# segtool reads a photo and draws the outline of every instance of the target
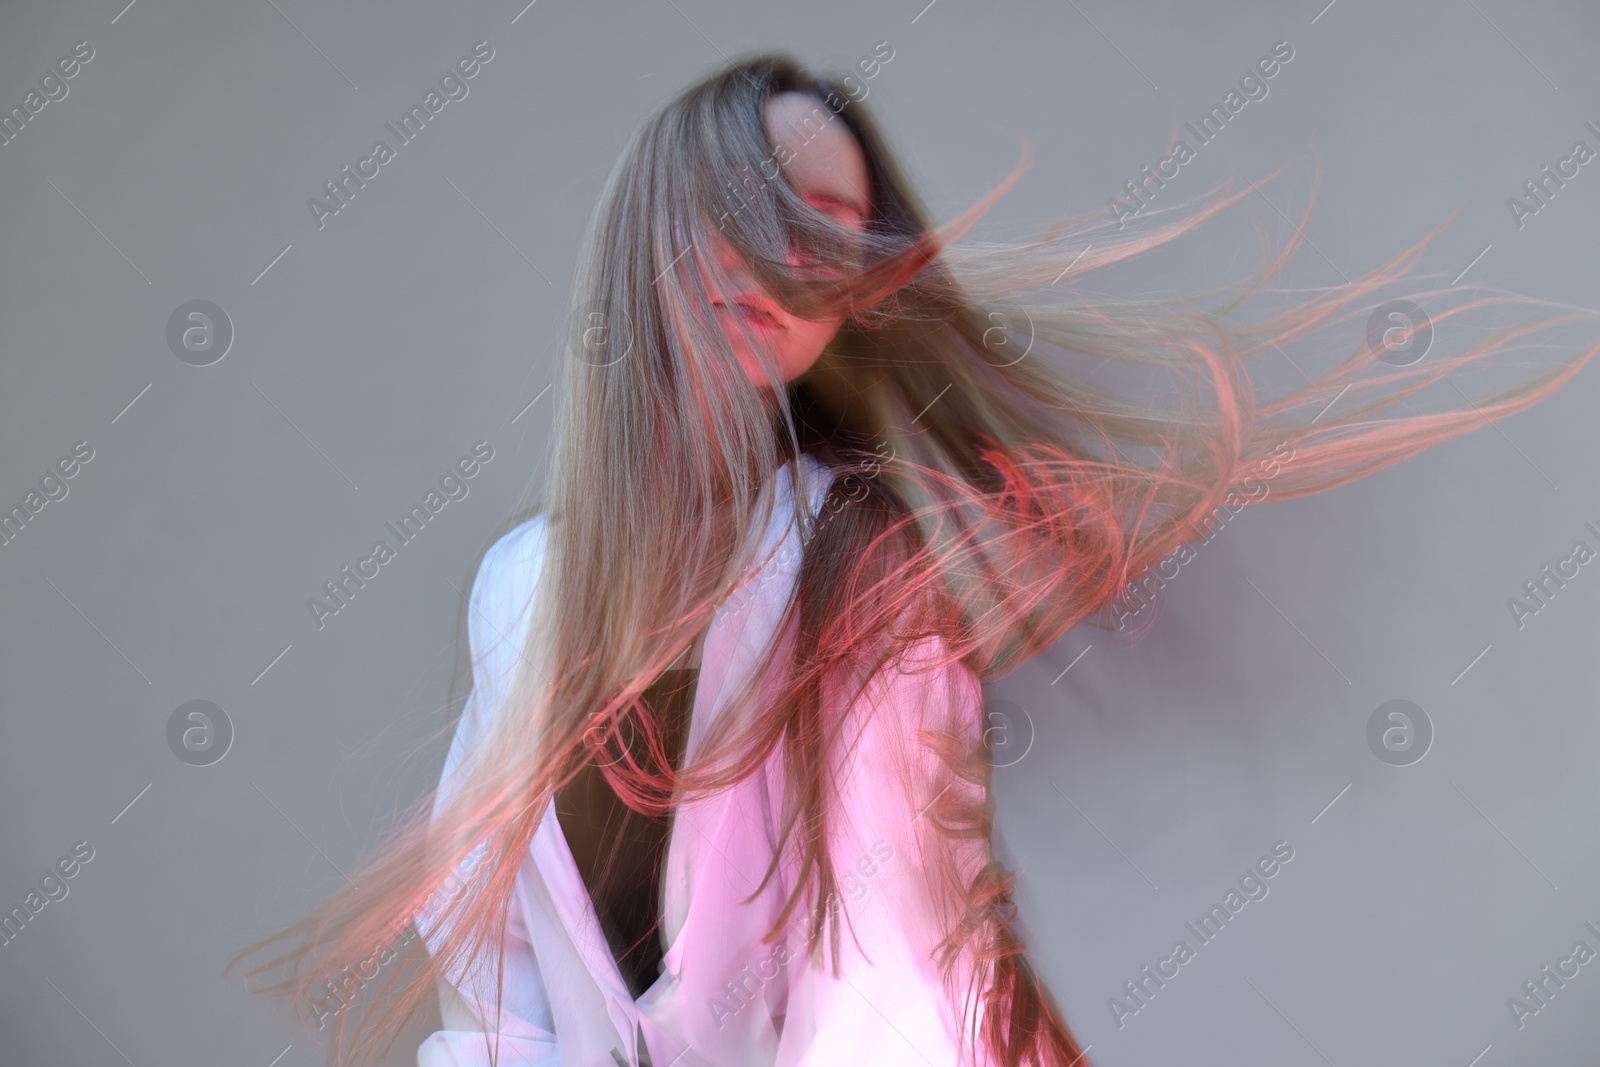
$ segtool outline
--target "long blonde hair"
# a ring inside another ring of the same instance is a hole
[[[547,553],[521,670],[466,780],[430,827],[431,797],[422,799],[355,879],[309,917],[236,956],[288,939],[291,947],[250,973],[293,963],[290,976],[260,991],[293,994],[303,1010],[352,964],[390,946],[471,857],[470,890],[445,903],[446,936],[437,954],[399,972],[353,1033],[357,1058],[375,1051],[446,976],[499,944],[515,878],[550,797],[626,727],[645,744],[605,762],[607,779],[632,808],[651,813],[733,785],[780,748],[788,775],[780,849],[797,857],[801,876],[773,931],[809,910],[812,948],[838,947],[836,858],[828,853],[830,766],[843,709],[876,671],[930,634],[982,679],[998,677],[1085,620],[1099,622],[1121,593],[1175,550],[1204,536],[1218,508],[1268,456],[1278,456],[1271,497],[1286,499],[1335,487],[1538,402],[1572,379],[1600,346],[1585,348],[1487,398],[1429,414],[1373,416],[1473,363],[1528,367],[1507,357],[1550,328],[1592,320],[1593,313],[1462,286],[1406,292],[1438,325],[1472,311],[1538,307],[1536,320],[1501,327],[1461,350],[1407,363],[1362,329],[1379,298],[1406,277],[1438,230],[1372,272],[1335,289],[1295,292],[1289,305],[1249,324],[1232,320],[1295,253],[1299,230],[1250,282],[1184,299],[1092,299],[1072,282],[1188,234],[1248,194],[1223,187],[1185,210],[1146,211],[1127,228],[1100,212],[1064,220],[1025,242],[962,242],[964,231],[1019,177],[1023,165],[977,205],[943,227],[932,226],[862,104],[781,54],[739,61],[684,90],[642,123],[609,176],[589,227],[573,295],[547,495]],[[660,727],[641,693],[692,644],[755,563],[745,536],[770,509],[772,473],[807,452],[839,471],[819,524],[794,496],[805,545],[789,616],[796,638],[787,664],[766,652],[783,685],[731,716],[681,773],[663,759]],[[935,842],[927,859],[929,888],[948,929],[938,961],[969,1048],[1005,1065],[1082,1062],[1063,1013],[1030,965],[1012,921],[1011,875],[995,861],[963,872]],[[812,373],[786,387],[766,354],[767,389],[749,381],[716,318],[696,264],[719,277],[707,249],[714,229],[743,257],[764,289],[796,314],[849,316]],[[873,216],[858,235],[815,213],[780,176],[763,119],[766,100],[788,90],[817,97],[816,122],[844,122],[868,160]],[[933,808],[930,821],[952,842],[988,837],[993,818],[984,763],[967,747],[932,738],[948,766],[972,785]],[[1274,399],[1257,398],[1247,365],[1290,344],[1343,355],[1307,385]],[[1065,360],[1085,356],[1190,382],[1187,402],[1176,407],[1065,372]]]

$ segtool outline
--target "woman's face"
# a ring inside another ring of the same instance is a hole
[[[863,231],[870,210],[868,169],[863,151],[853,134],[820,99],[797,91],[773,95],[765,107],[765,124],[784,178],[811,207],[847,227]],[[716,314],[747,375],[759,388],[768,384],[767,378],[738,328],[740,320],[749,325],[758,340],[770,347],[784,381],[790,383],[809,371],[838,330],[843,316],[807,320],[790,314],[758,287],[749,270],[720,233],[713,231],[714,253],[730,281],[730,291],[723,291],[701,265],[702,279],[711,295]]]

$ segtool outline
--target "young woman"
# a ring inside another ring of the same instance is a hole
[[[643,123],[600,194],[580,266],[545,509],[489,549],[469,597],[474,690],[455,731],[439,787],[400,836],[324,909],[290,930],[295,974],[267,991],[289,992],[341,1041],[354,989],[381,986],[355,1044],[369,1052],[435,989],[444,1025],[418,1049],[420,1067],[492,1063],[570,1065],[1075,1064],[1083,1053],[1024,951],[1008,872],[995,859],[980,680],[1002,674],[1096,614],[1167,555],[1202,537],[1218,507],[1270,458],[1274,499],[1328,489],[1536,403],[1572,378],[1596,348],[1460,409],[1379,420],[1371,415],[1474,361],[1505,356],[1534,330],[1588,318],[1554,313],[1444,356],[1394,358],[1412,335],[1363,329],[1382,288],[1399,279],[1427,241],[1377,272],[1242,326],[1191,302],[1089,302],[1069,281],[1188,232],[1245,194],[1217,196],[1187,216],[1123,232],[1104,217],[1075,219],[1023,244],[964,246],[955,239],[1017,176],[943,230],[931,226],[850,85],[814,76],[784,56],[762,56],[730,66],[681,93]],[[1245,364],[1322,337],[1333,330],[1347,357],[1301,390],[1259,399]],[[1455,289],[1409,294],[1439,321],[1517,302]],[[1154,400],[1149,371],[1201,384],[1183,403]],[[1090,382],[1104,365],[1147,372],[1119,389]],[[426,954],[394,947],[416,930]],[[1292,242],[1248,294],[1289,258]]]

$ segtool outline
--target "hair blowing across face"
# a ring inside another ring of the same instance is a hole
[[[452,930],[441,952],[397,973],[353,1032],[357,1056],[394,1034],[442,975],[497,944],[518,868],[549,797],[596,751],[615,751],[620,730],[643,738],[645,756],[614,759],[605,772],[617,792],[640,811],[656,811],[740,781],[781,745],[788,783],[778,853],[797,855],[802,876],[778,925],[809,910],[813,948],[837,944],[839,880],[828,844],[830,768],[844,709],[875,671],[930,634],[980,678],[996,678],[1084,621],[1100,621],[1122,591],[1175,550],[1204,536],[1220,504],[1267,457],[1293,452],[1271,484],[1276,500],[1328,490],[1539,402],[1575,376],[1597,348],[1558,347],[1555,364],[1478,400],[1396,416],[1395,404],[1475,365],[1526,368],[1508,356],[1555,326],[1592,323],[1594,314],[1465,286],[1406,290],[1438,323],[1480,315],[1492,320],[1479,342],[1402,367],[1384,362],[1365,339],[1367,314],[1404,279],[1438,231],[1348,285],[1283,293],[1265,287],[1298,247],[1298,232],[1249,283],[1187,299],[1091,299],[1077,282],[1191,233],[1248,194],[1222,190],[1187,208],[1151,211],[1123,229],[1098,212],[1060,221],[1026,241],[963,243],[964,231],[1020,177],[1021,167],[967,213],[933,226],[862,104],[784,56],[755,56],[691,85],[651,114],[622,151],[594,210],[577,272],[545,498],[551,531],[524,666],[469,777],[430,827],[431,797],[422,799],[361,872],[310,917],[244,953],[286,938],[289,948],[256,970],[292,963],[295,971],[263,992],[292,993],[305,1010],[333,978],[399,937],[467,857],[487,841],[468,892],[453,894],[444,911]],[[949,741],[929,741],[967,788],[933,810],[927,890],[948,932],[938,961],[972,1047],[997,1064],[1068,1067],[1081,1053],[1013,928],[1012,877],[998,862],[956,863],[963,842],[987,842],[993,816],[982,753]],[[660,760],[659,730],[638,694],[692,643],[753,564],[745,538],[769,508],[772,472],[807,451],[841,471],[815,525],[795,506],[805,537],[785,659],[769,648],[779,690],[746,698],[681,774]],[[843,123],[861,144],[870,177],[871,218],[856,231],[811,208],[785,181],[762,118],[769,97],[792,90],[816,97],[818,122]],[[764,292],[796,314],[844,321],[810,372],[790,384],[751,335],[768,381],[751,381],[713,307],[713,234],[736,251]],[[1307,385],[1262,398],[1250,370],[1290,346],[1306,351]],[[1101,364],[1163,376],[1170,388],[1128,390],[1091,382]],[[1244,322],[1240,308],[1256,296],[1285,298]],[[1505,323],[1519,309],[1541,317]]]

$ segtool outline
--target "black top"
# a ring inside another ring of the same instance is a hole
[[[664,950],[659,932],[661,874],[670,827],[670,816],[645,816],[625,806],[592,757],[572,782],[557,792],[554,803],[561,829],[589,893],[606,940],[635,1000],[659,977]],[[645,691],[642,699],[655,711],[664,736],[666,750],[675,767],[680,766],[698,674],[697,668],[665,670]],[[638,744],[635,757],[643,760],[643,744]]]

